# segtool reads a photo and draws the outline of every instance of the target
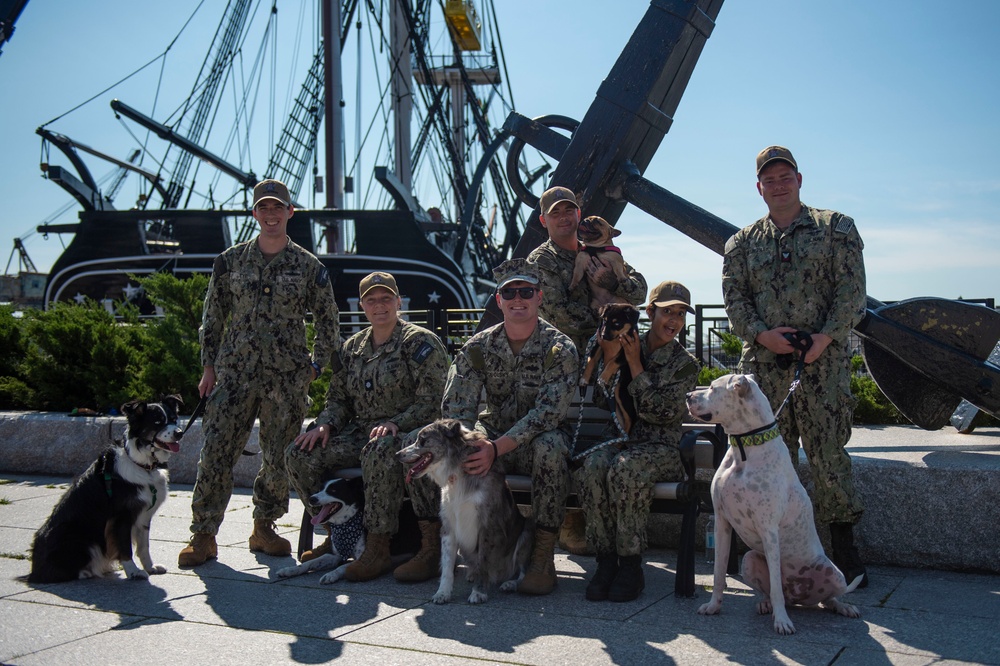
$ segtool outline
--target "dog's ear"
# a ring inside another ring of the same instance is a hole
[[[637,326],[639,321],[640,315],[640,311],[635,307],[630,307],[628,311],[629,315],[629,321],[633,326]]]
[[[604,304],[599,308],[598,313],[598,317],[603,320],[610,305],[611,304]]]
[[[615,227],[609,225],[610,238],[615,238],[621,235],[621,231]]]
[[[745,398],[750,393],[751,385],[746,375],[735,375],[734,388],[737,395],[741,398]]]
[[[122,405],[121,412],[127,416],[140,415],[145,411],[146,403],[140,400],[132,400]]]
[[[183,401],[180,395],[176,394],[171,394],[161,398],[161,401],[169,406],[176,412],[178,411],[179,407],[183,406]]]
[[[446,427],[449,435],[456,438],[463,438],[463,427],[461,421],[454,419],[450,419],[444,423]]]

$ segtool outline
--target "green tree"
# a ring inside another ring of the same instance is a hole
[[[129,276],[139,283],[152,303],[162,309],[164,316],[147,322],[143,334],[149,361],[143,365],[140,375],[141,380],[148,388],[150,397],[172,394],[180,394],[186,406],[192,409],[199,399],[197,385],[202,373],[198,333],[208,281],[208,276],[197,273],[183,280],[169,273],[155,273],[144,277]]]

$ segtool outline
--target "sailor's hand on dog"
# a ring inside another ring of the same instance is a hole
[[[216,377],[214,369],[214,366],[204,366],[203,375],[198,384],[199,396],[204,397],[210,395],[216,384]]]
[[[311,451],[318,442],[321,448],[325,448],[330,435],[330,426],[327,424],[322,424],[301,434],[295,439],[295,443],[300,450],[307,451]]]
[[[618,279],[613,269],[610,264],[605,262],[599,256],[592,256],[590,265],[587,270],[592,282],[603,289],[614,292],[618,286]]]
[[[627,362],[634,378],[644,370],[641,358],[641,344],[636,330],[631,330],[630,332],[618,337]]]
[[[478,450],[467,456],[463,465],[463,470],[468,474],[481,476],[488,473],[495,459],[494,452],[496,450],[493,443],[489,440],[484,439],[477,442]]]
[[[375,439],[387,436],[394,436],[398,434],[398,426],[394,423],[390,421],[388,421],[375,425],[369,435],[370,439]]]

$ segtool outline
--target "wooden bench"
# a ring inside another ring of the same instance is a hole
[[[685,597],[693,597],[695,591],[696,521],[701,512],[712,512],[710,492],[710,479],[697,479],[697,470],[708,470],[713,473],[722,460],[727,448],[727,435],[721,426],[690,421],[684,424],[680,445],[681,460],[685,470],[685,479],[677,482],[659,482],[654,485],[651,512],[681,515],[682,519],[675,584],[675,595]],[[580,424],[575,450],[581,452],[605,440],[603,435],[611,417],[610,412],[593,406],[589,389],[584,399],[575,400],[571,406],[568,418],[573,430]],[[529,476],[507,473],[507,481],[517,503],[531,506],[531,480]],[[313,546],[313,528],[308,511],[304,510],[299,537],[298,550],[299,557]],[[361,475],[361,468],[346,468],[335,471],[335,475],[344,478],[354,478]],[[580,506],[573,488],[567,500],[567,507]],[[728,570],[733,571],[735,559],[731,558]]]

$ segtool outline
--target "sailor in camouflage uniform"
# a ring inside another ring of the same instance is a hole
[[[498,283],[497,302],[505,321],[474,335],[459,352],[449,373],[442,405],[443,418],[460,419],[466,427],[475,428],[487,436],[479,451],[470,455],[465,462],[466,473],[486,474],[499,455],[505,470],[532,477],[532,508],[536,523],[535,539],[528,570],[517,591],[532,594],[549,594],[556,584],[554,557],[556,533],[563,519],[569,484],[568,460],[570,436],[562,427],[578,380],[578,356],[571,340],[537,315],[543,296],[536,271],[522,259],[507,260],[493,271]],[[485,409],[479,413],[480,398],[485,388]]]
[[[633,378],[627,389],[634,401],[638,418],[633,424],[627,443],[605,446],[589,453],[574,474],[579,498],[586,515],[587,537],[597,554],[597,570],[586,589],[586,599],[593,600],[630,601],[638,597],[644,586],[641,558],[646,545],[646,527],[653,496],[653,485],[658,482],[683,480],[684,474],[678,448],[683,420],[686,414],[686,394],[696,387],[700,363],[675,338],[684,330],[686,313],[692,312],[690,292],[681,283],[666,281],[651,290],[647,310],[651,329],[640,337],[634,332],[620,338]]]
[[[597,329],[599,316],[589,305],[592,298],[589,280],[585,279],[571,290],[572,275],[580,245],[577,232],[581,217],[581,211],[573,191],[563,187],[552,187],[544,192],[540,200],[540,223],[546,228],[549,238],[528,255],[528,261],[536,265],[545,297],[539,312],[540,316],[572,339],[581,358],[586,359],[589,344]],[[593,279],[631,304],[640,305],[646,293],[646,280],[625,261],[626,280],[619,282],[612,268],[597,258],[592,258],[589,270]],[[593,554],[586,540],[583,512],[578,509],[569,509],[560,530],[558,542],[560,547],[575,554]]]
[[[540,316],[572,339],[580,355],[585,356],[587,343],[597,330],[599,316],[588,306],[592,298],[588,280],[582,280],[573,290],[569,288],[580,243],[576,235],[581,217],[581,211],[574,194],[565,187],[554,187],[544,192],[540,200],[540,221],[550,237],[528,255],[528,261],[536,266],[545,298],[539,312]],[[626,262],[625,267],[627,279],[619,282],[611,266],[594,257],[592,261],[592,278],[604,287],[633,305],[640,305],[645,297],[647,287],[644,277]]]
[[[204,439],[192,500],[192,541],[179,553],[179,566],[197,566],[218,555],[215,537],[233,491],[232,471],[258,418],[260,423],[261,468],[253,484],[254,529],[249,541],[250,549],[282,557],[290,553],[290,543],[275,533],[274,522],[288,511],[288,488],[283,451],[288,442],[300,431],[308,406],[307,388],[339,347],[338,313],[328,272],[315,256],[289,239],[286,233],[288,221],[294,212],[286,186],[277,180],[264,180],[255,187],[253,215],[262,228],[258,238],[233,246],[216,258],[205,301],[200,335],[203,375],[199,383],[200,396],[210,396],[203,421]],[[312,358],[307,347],[305,316],[311,311],[316,331]]]
[[[370,580],[390,571],[389,541],[398,528],[399,508],[404,499],[404,470],[394,454],[409,443],[419,429],[440,417],[440,401],[448,368],[448,353],[439,338],[428,330],[398,318],[401,302],[395,278],[389,273],[375,272],[360,280],[360,304],[372,326],[348,338],[334,364],[326,405],[313,428],[298,437],[286,450],[286,462],[291,483],[310,511],[306,498],[316,492],[334,469],[361,465],[365,484],[364,524],[367,531],[365,552],[345,569],[345,578],[354,581]],[[403,581],[423,581],[440,574],[439,487],[428,478],[414,479],[408,490],[422,533],[422,546],[416,556],[393,571],[396,578]],[[318,547],[303,554],[302,562],[332,551],[329,538]]]
[[[860,519],[864,508],[854,488],[851,461],[845,447],[851,435],[854,399],[850,390],[850,368],[849,331],[864,318],[866,295],[863,243],[852,219],[838,212],[804,207],[799,197],[802,178],[792,154],[782,146],[769,146],[757,156],[758,190],[769,209],[768,215],[736,233],[726,244],[723,268],[723,295],[733,331],[745,340],[740,371],[754,374],[775,410],[787,396],[797,365],[786,361],[795,350],[782,334],[802,331],[811,335],[812,345],[806,356],[800,384],[779,416],[778,423],[793,460],[797,464],[800,435],[812,473],[818,522],[830,524],[833,550],[832,559],[849,580],[865,572],[853,542],[853,527]]]

